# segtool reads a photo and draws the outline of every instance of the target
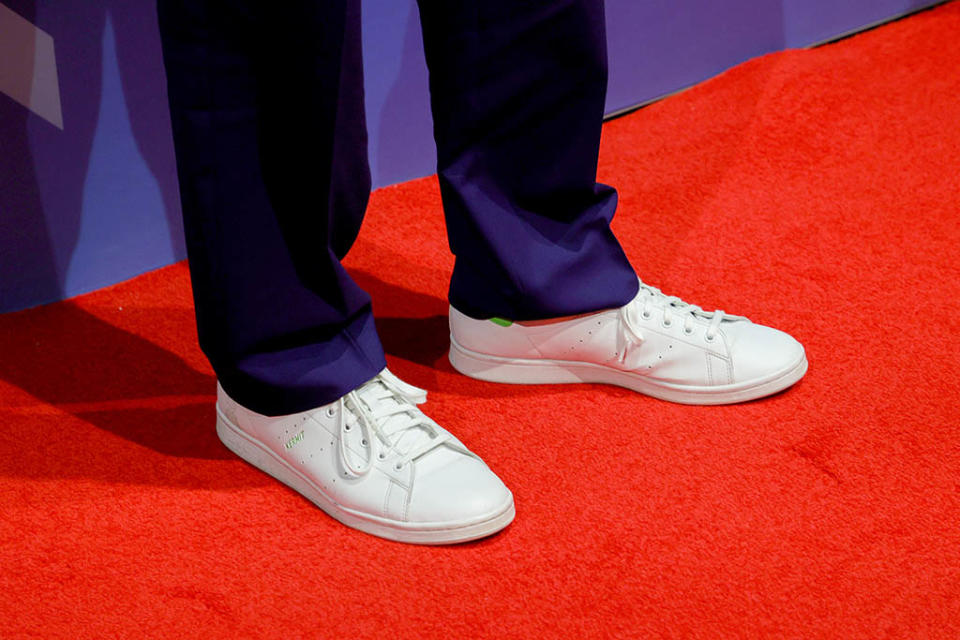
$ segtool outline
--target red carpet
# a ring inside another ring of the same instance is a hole
[[[680,407],[607,387],[511,387],[480,383],[454,374],[445,357],[445,286],[451,265],[434,178],[376,192],[367,226],[347,264],[373,296],[391,366],[399,375],[430,390],[429,412],[487,460],[516,493],[518,520],[496,538],[453,548],[421,548],[386,542],[342,527],[294,494],[228,454],[215,438],[212,375],[195,343],[187,270],[182,263],[74,300],[0,317],[0,638],[103,638],[138,637],[269,638],[637,637],[960,638],[960,286],[960,45],[960,1],[830,46],[766,56],[605,127],[601,174],[622,193],[616,229],[640,275],[671,293],[788,330],[806,345],[811,365],[807,378],[786,393],[742,406]]]

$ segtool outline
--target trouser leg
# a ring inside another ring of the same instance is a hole
[[[440,183],[451,249],[457,258],[450,286],[450,303],[463,312],[476,317],[500,316],[513,319],[532,319],[568,315],[620,306],[634,297],[638,286],[635,274],[609,227],[617,202],[615,189],[595,182],[607,77],[605,32],[602,0],[419,0],[429,70]]]
[[[200,343],[227,392],[247,407],[265,414],[291,413],[330,402],[373,377],[386,362],[372,320],[369,297],[348,276],[339,262],[357,237],[370,190],[363,105],[359,0],[295,0],[273,3],[250,0],[159,0],[158,4],[180,186]]]

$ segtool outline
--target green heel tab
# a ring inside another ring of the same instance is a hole
[[[502,318],[496,317],[488,319],[492,322],[500,326],[504,327],[508,327],[512,325],[513,321]]]

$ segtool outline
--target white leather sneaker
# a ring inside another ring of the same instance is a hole
[[[477,539],[497,532],[512,522],[515,512],[512,494],[482,460],[415,406],[425,401],[427,392],[403,382],[385,368],[376,377],[332,404],[301,413],[270,417],[248,410],[229,397],[218,384],[217,433],[224,444],[237,455],[305,496],[329,515],[346,525],[374,535],[408,543],[445,544]]]
[[[805,374],[808,365],[802,345],[786,333],[719,311],[708,312],[641,282],[637,296],[624,307],[579,316],[531,322],[512,322],[502,319],[476,320],[450,307],[451,347],[449,357],[454,368],[467,376],[488,381],[524,384],[551,383],[605,383],[625,387],[660,399],[687,404],[724,404],[751,400],[781,391],[798,381]]]

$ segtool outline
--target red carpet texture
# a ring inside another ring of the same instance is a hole
[[[811,368],[805,379],[784,394],[725,408],[677,406],[610,387],[513,387],[477,382],[455,374],[446,360],[446,283],[451,267],[435,178],[379,190],[373,197],[367,226],[347,265],[371,292],[392,369],[431,392],[427,410],[487,460],[516,493],[517,521],[499,536],[447,549],[389,543],[345,528],[224,449],[214,435],[214,377],[196,345],[187,269],[182,263],[73,300],[0,317],[0,638],[602,638],[960,638],[960,271],[960,44],[960,1],[829,46],[764,56],[688,91],[605,126],[600,179],[619,187],[622,199],[615,227],[640,275],[668,292],[787,330],[806,344]]]

